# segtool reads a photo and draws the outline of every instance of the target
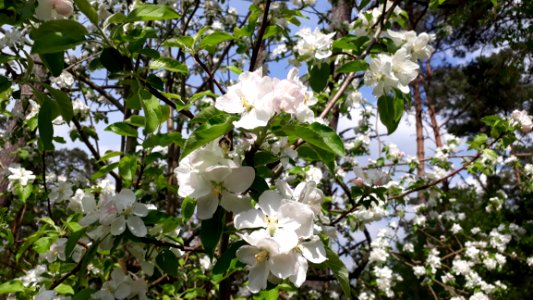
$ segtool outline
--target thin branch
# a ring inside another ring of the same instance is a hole
[[[257,40],[254,46],[250,63],[249,70],[251,72],[255,70],[256,66],[257,58],[259,54],[260,49],[263,42],[263,37],[267,27],[268,23],[268,15],[270,7],[271,1],[272,0],[267,0],[265,6],[263,17],[260,29],[259,28]]]

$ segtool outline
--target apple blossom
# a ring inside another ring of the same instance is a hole
[[[216,210],[219,204],[228,211],[237,212],[248,209],[251,205],[249,200],[241,194],[245,192],[252,184],[255,176],[255,172],[253,168],[248,166],[242,167],[234,161],[225,157],[223,150],[215,141],[202,148],[194,151],[180,162],[180,166],[174,170],[179,184],[178,194],[182,197],[191,197],[197,199],[197,208],[198,218],[203,219],[208,219],[212,217]]]
[[[515,123],[519,125],[522,132],[527,133],[531,132],[533,129],[533,122],[531,118],[525,110],[521,111],[515,110],[512,113],[512,118]]]
[[[318,27],[313,31],[309,28],[303,28],[298,31],[297,34],[301,39],[296,44],[295,49],[304,60],[315,58],[319,60],[329,58],[332,54],[331,47],[332,43],[332,39],[336,32],[325,34],[323,34]]]
[[[33,173],[33,172],[22,167],[18,164],[13,164],[8,167],[10,174],[8,177],[9,182],[10,180],[10,184],[17,182],[21,185],[24,186],[31,184],[36,177]]]

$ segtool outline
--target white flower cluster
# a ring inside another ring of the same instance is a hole
[[[8,167],[9,174],[10,173],[8,176],[9,183],[8,190],[12,190],[14,184],[18,183],[22,186],[25,186],[32,183],[36,178],[32,171],[26,169],[22,167],[18,164],[13,164]]]
[[[94,197],[89,196],[83,197],[81,201],[82,210],[86,215],[78,222],[83,226],[88,226],[98,221],[101,226],[87,234],[94,239],[99,239],[104,237],[111,233],[112,236],[121,235],[125,231],[127,227],[132,234],[138,237],[144,237],[147,233],[147,229],[141,217],[148,216],[148,209],[146,205],[141,203],[136,202],[136,197],[133,191],[124,188],[120,193],[115,195],[106,193],[102,194],[97,204]]]
[[[255,176],[255,172],[253,168],[248,166],[241,166],[240,161],[228,158],[227,153],[215,140],[201,148],[194,151],[186,157],[182,159],[179,166],[174,170],[179,185],[178,194],[182,197],[191,197],[197,200],[197,215],[199,219],[210,219],[217,209],[219,204],[228,211],[236,213],[251,208],[250,198],[242,194],[253,184]]]
[[[294,192],[285,186],[282,193],[278,191],[270,190],[263,192],[255,208],[237,214],[234,219],[235,228],[242,232],[238,234],[249,244],[238,249],[237,258],[248,265],[249,273],[249,290],[255,293],[267,287],[267,280],[272,280],[272,276],[279,279],[288,279],[298,287],[305,281],[308,268],[308,261],[317,264],[326,261],[326,253],[323,243],[314,231],[314,220],[320,209],[320,204],[323,199],[322,191],[316,188],[314,181],[298,185]]]
[[[114,269],[111,273],[111,280],[104,282],[101,289],[95,293],[90,296],[94,299],[108,300],[119,299],[147,299],[146,294],[147,286],[145,282],[142,278],[132,278],[131,274],[126,274],[120,269]]]
[[[314,122],[314,112],[308,107],[316,102],[311,92],[308,92],[307,87],[298,79],[298,71],[294,68],[289,73],[287,79],[281,80],[262,75],[261,68],[253,72],[245,72],[240,75],[238,83],[229,87],[225,95],[216,99],[215,108],[230,113],[241,114],[240,120],[233,123],[236,127],[250,130],[260,127],[266,126],[271,118],[278,113],[285,112],[295,115],[298,120],[304,122]]]
[[[309,28],[302,28],[296,33],[301,39],[297,43],[295,47],[295,51],[300,55],[302,59],[307,60],[315,58],[319,60],[329,58],[332,54],[331,48],[333,40],[332,40],[336,33],[323,34],[318,27],[313,31]]]
[[[522,132],[527,133],[531,132],[533,129],[533,122],[531,118],[525,110],[521,111],[515,110],[512,113],[512,117],[514,124],[519,125]]]

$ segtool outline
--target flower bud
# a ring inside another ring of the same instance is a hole
[[[64,17],[67,17],[71,16],[74,10],[73,3],[69,0],[55,0],[53,3],[53,7],[57,14]]]
[[[357,177],[353,182],[355,186],[359,187],[363,187],[365,184],[364,185],[364,181],[361,177]]]

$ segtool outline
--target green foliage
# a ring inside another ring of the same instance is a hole
[[[51,20],[53,21],[48,21],[42,24],[36,29],[31,32],[30,36],[34,42],[31,52],[34,53],[45,54],[61,52],[73,48],[82,43],[86,40],[87,30],[84,26],[77,22],[72,20]]]

